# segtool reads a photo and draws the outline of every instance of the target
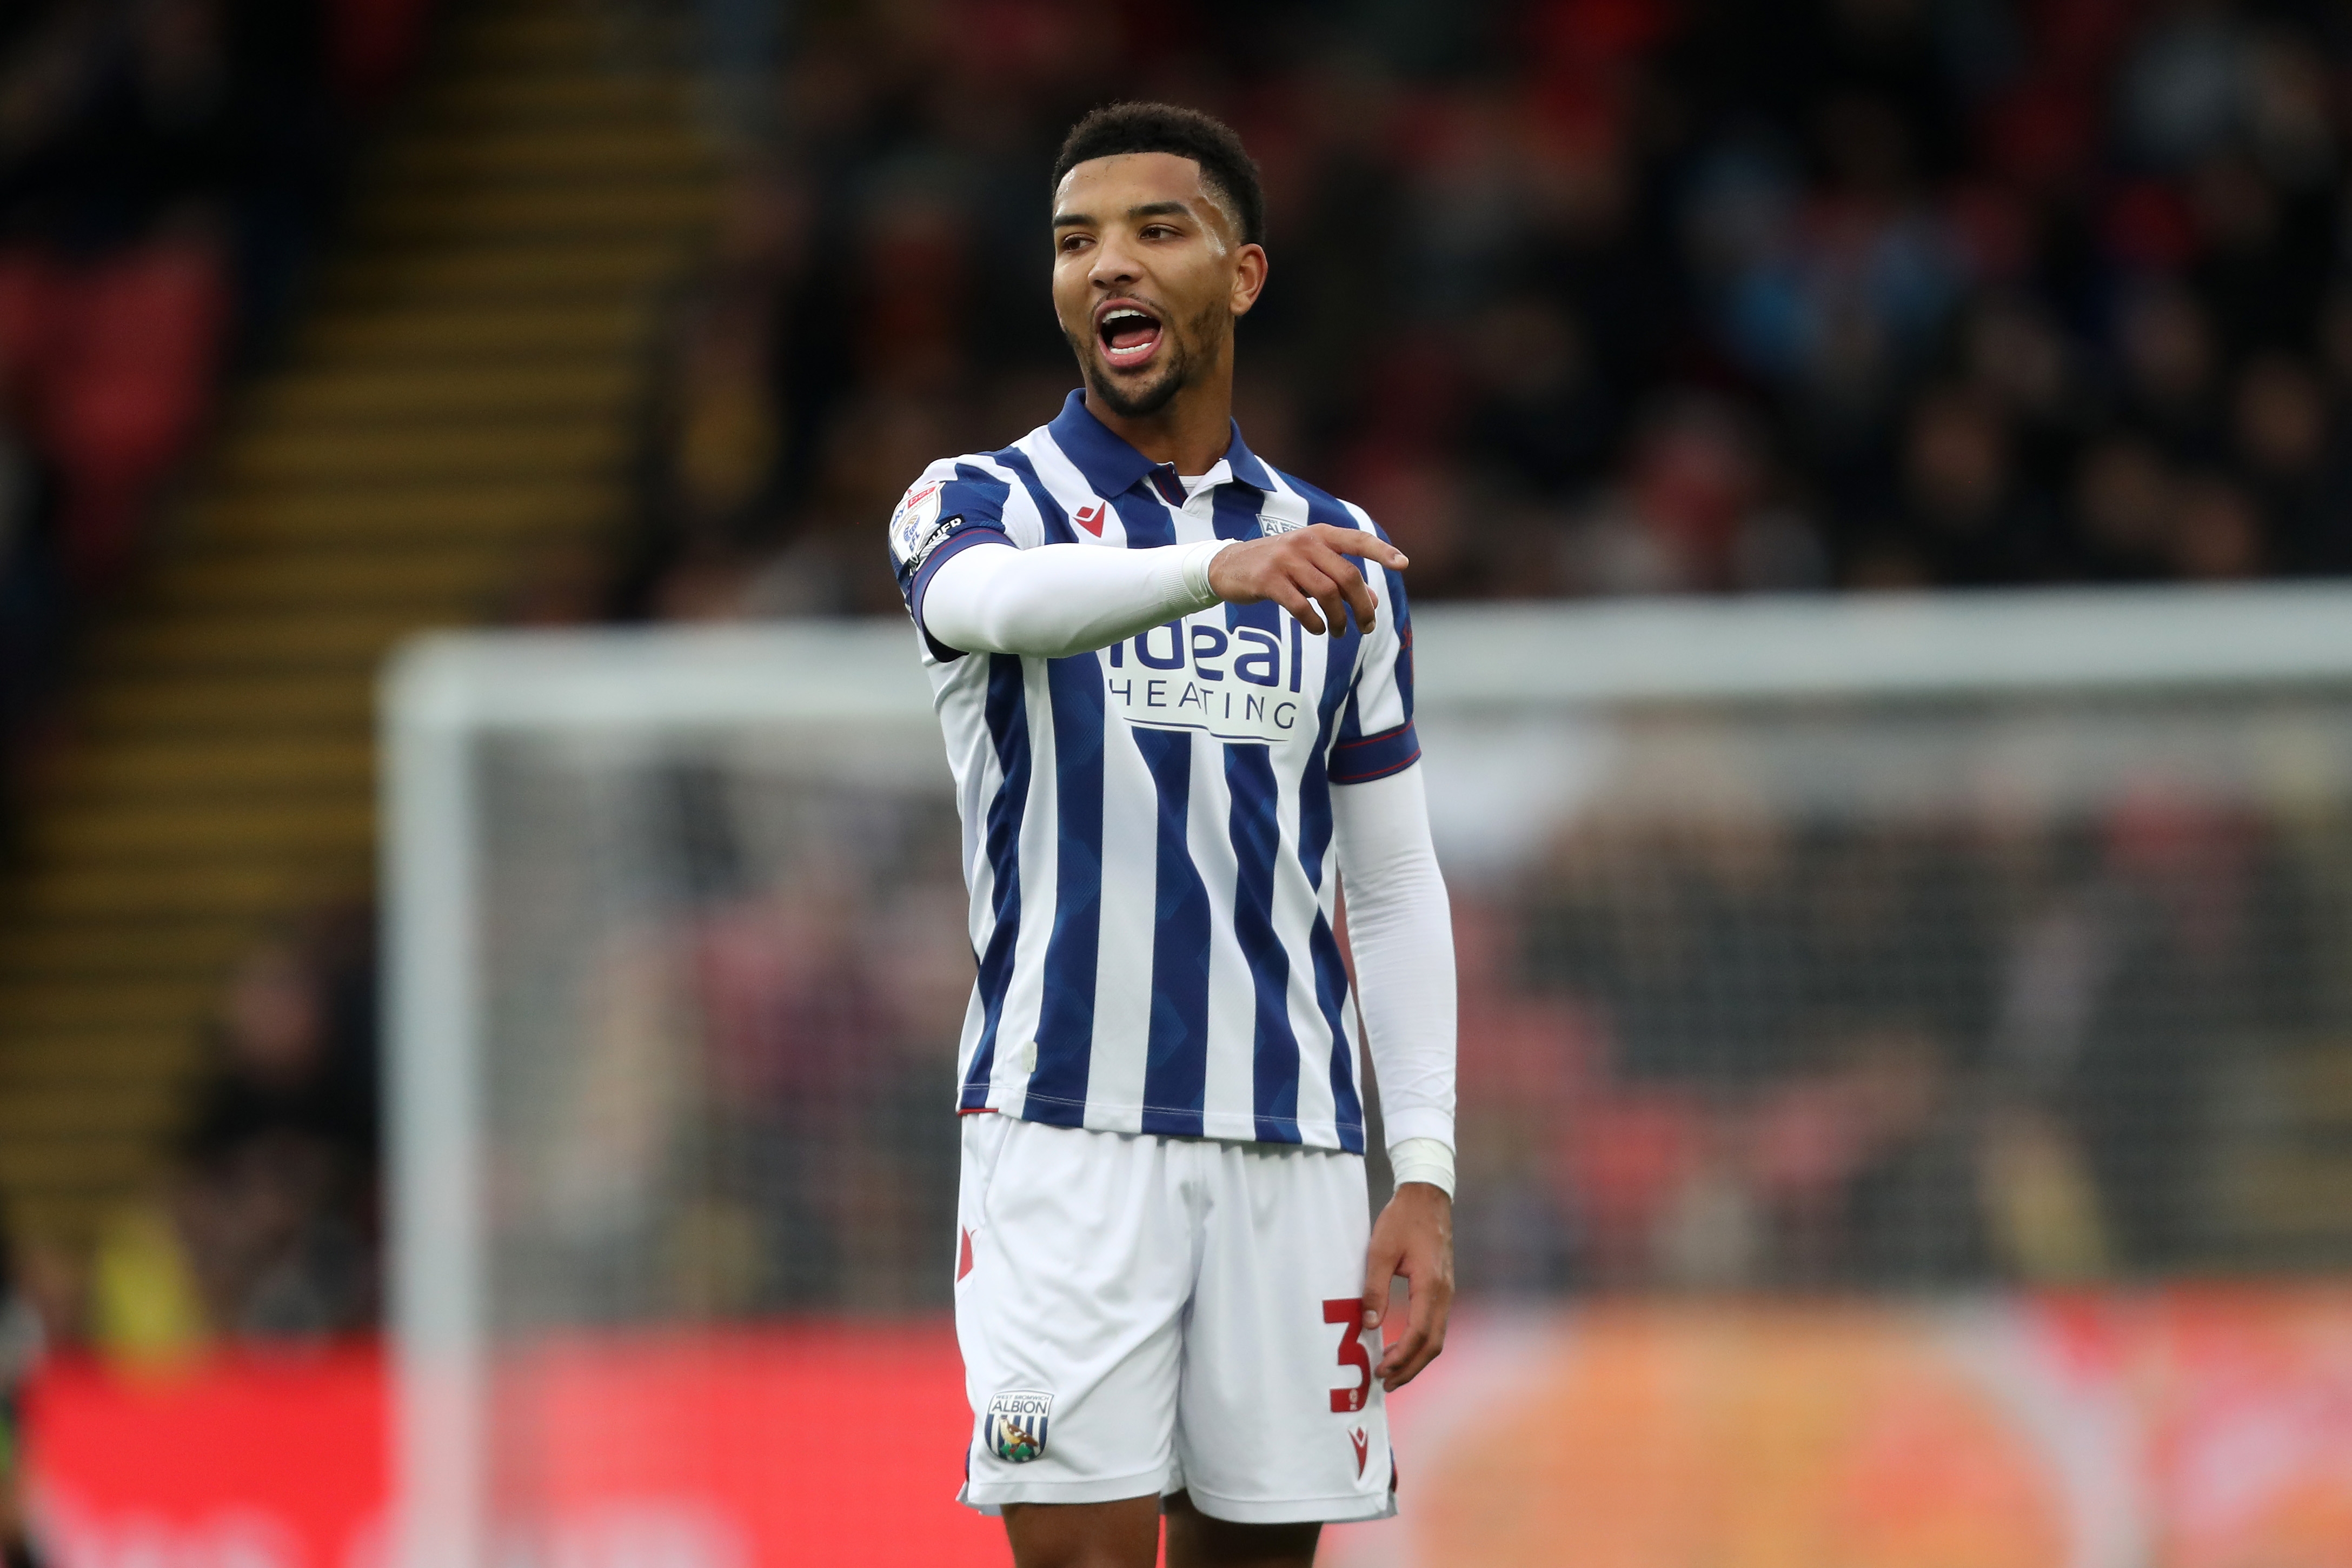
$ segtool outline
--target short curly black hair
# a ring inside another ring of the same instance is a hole
[[[1094,159],[1128,153],[1165,153],[1192,160],[1199,165],[1207,193],[1228,209],[1244,243],[1264,244],[1265,203],[1259,170],[1237,134],[1223,121],[1198,110],[1167,103],[1129,101],[1098,107],[1080,120],[1064,141],[1053,167],[1052,181],[1055,188],[1075,165]]]

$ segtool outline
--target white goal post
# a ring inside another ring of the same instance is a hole
[[[895,620],[717,630],[665,629],[433,635],[405,647],[384,674],[382,710],[393,1335],[396,1342],[395,1553],[403,1568],[486,1568],[520,1560],[503,1546],[488,1429],[500,1306],[493,1300],[488,1150],[507,1133],[485,1121],[488,966],[502,959],[485,931],[485,841],[502,832],[484,817],[484,746],[515,738],[593,745],[604,758],[709,734],[760,736],[818,772],[859,737],[881,737],[893,755],[929,756],[942,800],[947,782],[911,630]],[[2278,586],[1424,608],[1416,615],[1417,696],[1442,849],[1450,867],[1499,861],[1520,850],[1495,823],[1532,807],[1564,811],[1592,775],[1591,719],[1619,711],[1736,710],[1769,718],[1778,704],[2186,699],[2227,707],[2234,693],[2352,693],[2352,588]],[[2331,744],[2318,761],[2327,789],[2352,795],[2342,770],[2352,752]],[[937,1099],[943,1118],[952,1097],[943,1076]],[[2083,731],[2071,718],[2040,734]]]

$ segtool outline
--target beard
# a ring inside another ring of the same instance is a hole
[[[1204,310],[1189,323],[1190,332],[1180,334],[1172,330],[1173,323],[1163,329],[1166,343],[1159,374],[1142,387],[1131,389],[1116,384],[1100,358],[1098,338],[1086,339],[1065,333],[1078,361],[1088,390],[1121,418],[1144,419],[1158,415],[1183,389],[1196,380],[1199,370],[1207,363],[1209,356],[1194,354],[1191,343],[1207,341],[1218,310],[1213,308]]]

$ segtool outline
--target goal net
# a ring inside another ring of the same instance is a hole
[[[2330,1267],[2352,1256],[2352,595],[2273,587],[2231,592],[1424,611],[1418,617],[1419,709],[1433,824],[1454,902],[1462,984],[1460,1279],[1467,1301],[1664,1290],[1900,1292]],[[562,1535],[613,1474],[714,1438],[675,1402],[595,1403],[615,1337],[660,1349],[713,1401],[751,1374],[738,1329],[935,1322],[950,1300],[955,1163],[951,1062],[972,973],[950,781],[908,628],[897,623],[749,631],[454,637],[413,647],[386,684],[396,1299],[402,1363],[404,1563],[749,1568],[728,1522],[683,1514],[604,1518],[593,1550]]]

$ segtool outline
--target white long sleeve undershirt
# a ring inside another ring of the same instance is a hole
[[[1454,1184],[1456,1020],[1456,979],[1449,901],[1434,853],[1421,769],[1415,765],[1388,777],[1332,788],[1334,828],[1359,1003],[1377,1080],[1395,1181],[1427,1181],[1452,1194]]]
[[[1453,1192],[1455,1061],[1455,973],[1449,904],[1432,844],[1424,787],[1417,766],[1383,778],[1332,787],[1334,829],[1361,1013],[1378,1083],[1396,1182],[1424,1181]],[[1219,602],[1207,584],[1209,562],[1228,540],[1117,552],[1074,544],[969,548],[940,566],[919,605],[924,629],[940,645],[964,652],[1058,658],[1096,650]]]
[[[919,608],[924,629],[940,644],[964,652],[1059,658],[1104,648],[1181,616],[1195,613],[1220,602],[1208,584],[1209,562],[1233,541],[1220,540],[1190,544],[1112,551],[1077,544],[1050,544],[1024,550],[995,545],[969,549],[942,563],[924,592]]]

